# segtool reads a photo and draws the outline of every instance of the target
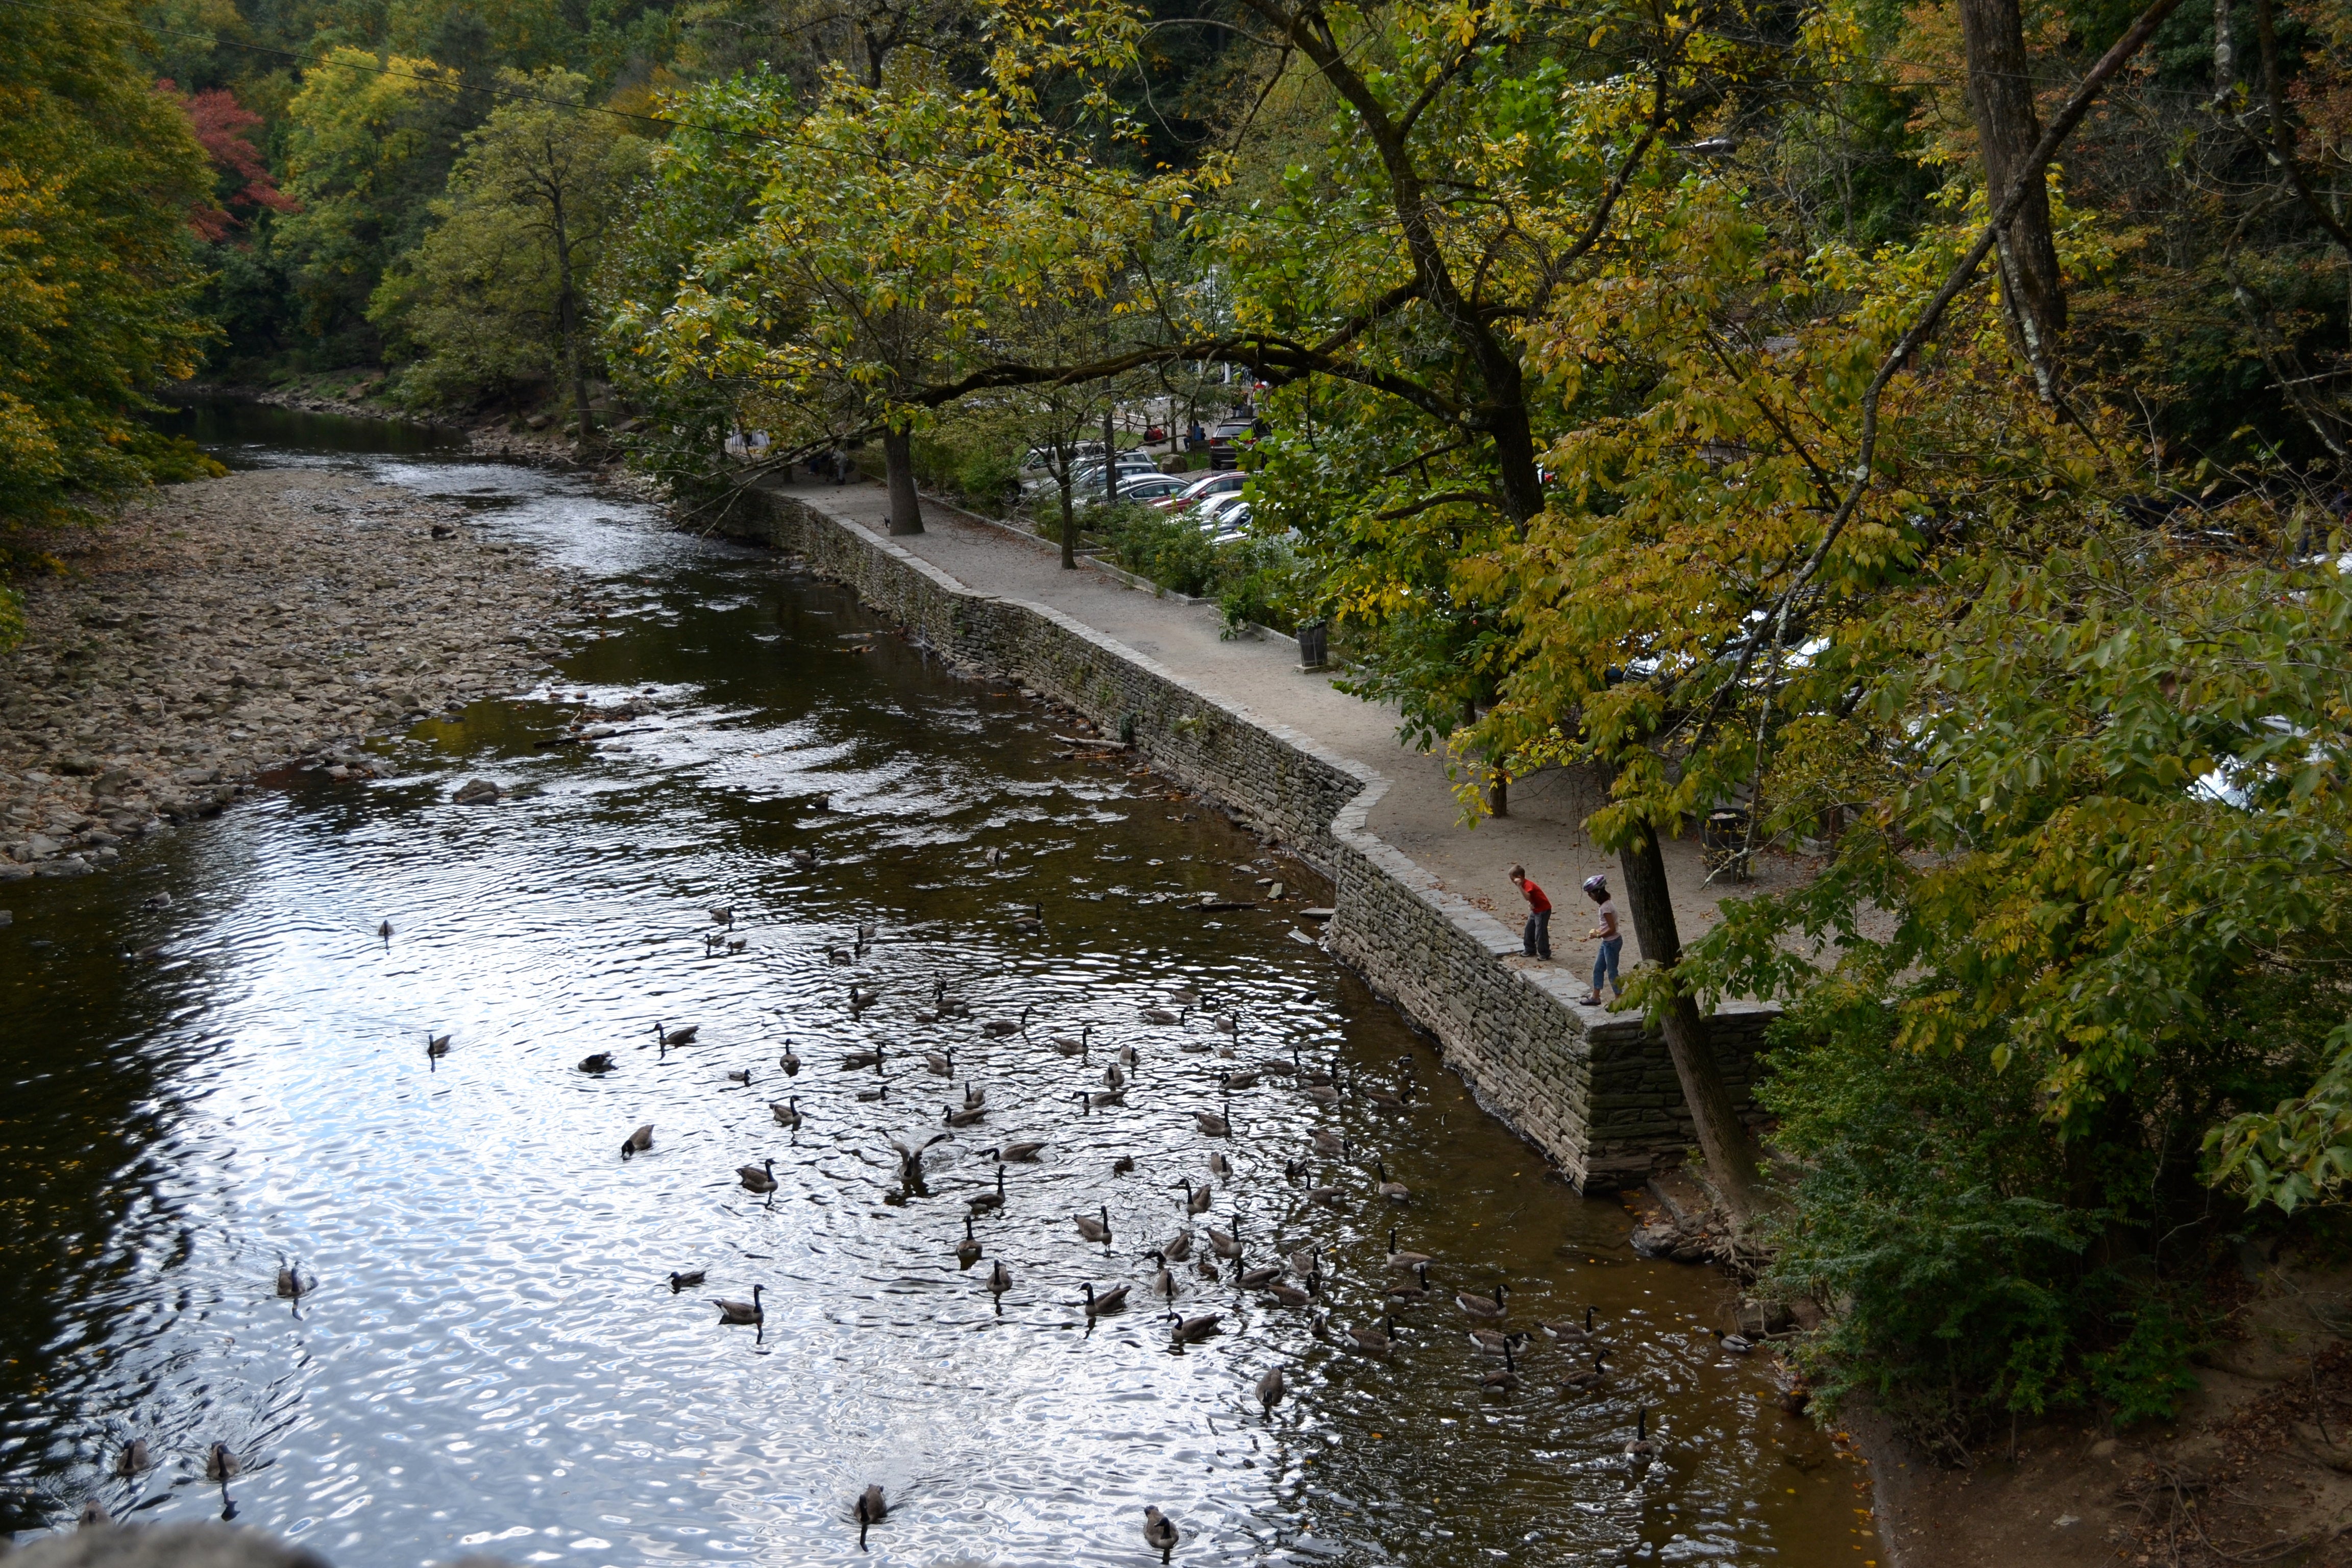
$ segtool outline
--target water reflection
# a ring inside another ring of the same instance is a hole
[[[1142,1563],[1146,1503],[1183,1529],[1178,1560],[1441,1563],[1874,1557],[1848,1467],[1794,1469],[1761,1362],[1720,1355],[1728,1295],[1710,1274],[1633,1258],[1618,1208],[1576,1200],[1282,909],[1197,912],[1202,891],[1243,900],[1300,870],[1150,777],[1054,757],[1055,723],[1006,688],[950,679],[840,592],[770,558],[663,531],[645,511],[532,471],[397,457],[365,459],[366,473],[475,501],[496,528],[599,580],[614,617],[533,700],[483,703],[386,748],[392,777],[337,785],[312,775],[140,851],[114,876],[11,889],[0,966],[9,1096],[0,1441],[16,1529],[61,1523],[89,1496],[152,1519],[218,1513],[210,1446],[236,1456],[239,1517],[298,1537],[342,1566],[439,1562],[478,1549],[520,1562],[706,1563],[856,1560],[859,1489],[887,1489],[871,1556],[909,1562]],[[1516,1328],[1597,1309],[1614,1357],[1600,1391],[1562,1401],[1552,1389],[1584,1363],[1538,1337],[1517,1361],[1523,1388],[1496,1394],[1452,1293],[1505,1283]],[[1389,1228],[1434,1263],[1432,1302],[1396,1310],[1402,1349],[1384,1362],[1341,1348],[1390,1308]],[[1286,1307],[1234,1278],[1318,1247],[1323,1273],[1308,1304]],[[538,746],[580,702],[640,710],[597,750]],[[1191,1232],[1169,1304],[1141,1255]],[[1223,1318],[1213,1337],[1171,1347],[1168,1307]],[[764,1322],[730,1328],[711,1303],[758,1289]],[[509,786],[504,805],[458,806],[455,786],[478,774]],[[1131,1287],[1127,1310],[1088,1320],[1086,1285]],[[1080,1110],[1126,1047],[1124,1102]],[[1622,1454],[1644,1405],[1659,1456],[1639,1467]],[[115,1479],[112,1459],[142,1436],[157,1468]],[[1327,1105],[1299,1087],[1299,1066],[1349,1089]],[[736,1169],[773,1161],[775,1194],[746,1191]],[[1278,1366],[1289,1394],[1266,1415],[1254,1385]],[[1374,1193],[1374,1162],[1414,1193],[1402,1206]],[[1242,1247],[1204,1279],[1213,1226]],[[281,1265],[317,1278],[295,1301],[274,1288]],[[909,1184],[899,1153],[945,1131]],[[1413,1085],[1405,1112],[1353,1092]],[[1028,1141],[1044,1149],[1003,1169],[987,1152]],[[1221,1075],[1265,1063],[1256,1084],[1221,1093]],[[1188,1215],[1182,1181],[1213,1189],[1209,1211]],[[621,1141],[650,1121],[652,1146],[623,1161]],[[1229,1116],[1230,1136],[1204,1136],[1196,1110]],[[982,1260],[958,1258],[970,1215]],[[985,1113],[949,1126],[976,1089]]]

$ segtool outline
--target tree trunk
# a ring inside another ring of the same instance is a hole
[[[578,442],[584,448],[593,437],[593,417],[581,350],[577,300],[562,204],[559,195],[551,202],[553,232],[559,261],[559,322],[564,342],[568,371],[575,401]]]
[[[911,453],[911,432],[901,426],[887,426],[883,437],[889,505],[888,533],[894,536],[914,535],[923,532]]]
[[[2234,50],[2231,0],[2214,0],[2213,81],[2215,101],[2219,103],[2228,99],[2235,81]]]
[[[2041,138],[2018,0],[1960,0],[1959,11],[1969,78],[1968,99],[1979,134],[1990,200],[1999,205]],[[2059,387],[2058,348],[2067,317],[2045,184],[2037,176],[2013,224],[1997,241],[2003,295],[2015,342],[2032,368],[2043,400],[2055,402]]]
[[[1761,1204],[1756,1152],[1712,1050],[1706,1025],[1689,997],[1678,994],[1662,1017],[1662,1031],[1708,1169],[1706,1174],[1725,1204],[1735,1229],[1743,1229]],[[1671,972],[1680,962],[1679,936],[1662,849],[1654,835],[1646,833],[1638,843],[1622,847],[1620,858],[1626,898],[1642,958]]]
[[[1056,476],[1060,504],[1061,531],[1061,565],[1066,571],[1076,568],[1075,509],[1069,455],[1064,453],[1058,456]]]

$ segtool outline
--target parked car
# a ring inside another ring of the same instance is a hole
[[[1121,499],[1158,503],[1187,488],[1190,482],[1187,477],[1153,473],[1124,480],[1117,486],[1118,494]]]
[[[1256,432],[1255,422],[1246,418],[1222,422],[1211,428],[1208,434],[1208,444],[1213,446],[1240,444],[1255,439]]]
[[[1245,519],[1248,513],[1248,504],[1237,490],[1207,498],[1187,515],[1203,533],[1213,535],[1227,527],[1232,514],[1238,510]]]
[[[1091,492],[1098,495],[1102,488],[1103,467],[1097,462],[1074,467],[1071,478],[1073,490],[1082,497]],[[1150,458],[1122,455],[1114,470],[1121,481],[1158,474],[1157,466]],[[1055,479],[1049,472],[1024,480],[1024,493],[1034,497],[1057,489]]]
[[[1237,542],[1246,537],[1252,516],[1252,507],[1245,500],[1221,510],[1212,525],[1211,544],[1220,546]]]
[[[1247,475],[1237,470],[1228,470],[1210,474],[1192,481],[1177,493],[1154,503],[1164,510],[1181,510],[1191,508],[1211,497],[1238,492],[1247,482]]]

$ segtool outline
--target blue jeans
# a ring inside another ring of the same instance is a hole
[[[1604,940],[1601,944],[1592,971],[1591,991],[1594,995],[1599,994],[1605,975],[1613,994],[1622,995],[1622,984],[1619,979],[1619,961],[1624,941],[1622,937]]]
[[[1552,956],[1549,941],[1548,927],[1551,910],[1530,910],[1523,932],[1523,951],[1525,954],[1548,960]]]

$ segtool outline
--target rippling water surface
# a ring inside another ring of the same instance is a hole
[[[1184,902],[1312,878],[1155,779],[1053,757],[1057,722],[1002,684],[952,679],[831,586],[772,556],[695,539],[573,479],[429,454],[278,448],[247,458],[316,466],[322,485],[391,480],[474,503],[488,529],[598,581],[616,616],[546,691],[480,705],[382,747],[393,776],[364,784],[299,774],[83,882],[12,886],[0,953],[7,1133],[0,1155],[0,1500],[26,1532],[62,1524],[89,1497],[150,1520],[218,1515],[203,1456],[222,1440],[246,1467],[226,1489],[240,1519],[295,1536],[343,1567],[440,1563],[476,1549],[520,1563],[792,1563],[856,1559],[852,1497],[876,1480],[891,1500],[876,1562],[1140,1564],[1144,1503],[1180,1521],[1180,1562],[1872,1562],[1855,1468],[1784,1463],[1805,1432],[1774,1408],[1763,1360],[1718,1353],[1731,1298],[1714,1274],[1633,1258],[1617,1205],[1580,1200],[1473,1100],[1402,1021],[1307,941],[1295,905],[1203,916]],[[1384,1363],[1316,1340],[1309,1314],[1180,1268],[1178,1310],[1224,1314],[1216,1337],[1174,1352],[1142,1253],[1183,1232],[1181,1177],[1215,1187],[1192,1233],[1237,1232],[1251,1268],[1319,1246],[1334,1325],[1380,1322],[1387,1234],[1434,1257],[1435,1300],[1397,1313],[1403,1349]],[[1538,1336],[1516,1394],[1489,1393],[1452,1292],[1504,1284],[1517,1327],[1595,1307],[1615,1359],[1598,1395],[1554,1396],[1578,1360]],[[1373,1087],[1417,1086],[1410,1112],[1318,1103],[1278,1075],[1222,1098],[1218,1073],[1293,1055]],[[1014,1282],[999,1303],[953,1250],[996,1143],[1044,1140],[975,1230]],[[537,747],[581,699],[647,710],[598,751]],[[908,1192],[889,1142],[929,1139],[973,1085],[987,1116],[934,1147]],[[1139,1054],[1123,1104],[1080,1111],[1123,1046]],[[765,1329],[721,1327],[709,1300],[758,1287]],[[1134,1305],[1087,1325],[1085,1283],[1133,1286]],[[141,1436],[160,1460],[146,1477],[110,1479],[110,1459]],[[1644,1405],[1660,1458],[1638,1470],[1622,1454]],[[1292,1392],[1266,1420],[1249,1389],[1278,1365]],[[451,803],[475,774],[515,790],[496,807]],[[274,1294],[282,1259],[318,1278],[298,1306]],[[742,1189],[735,1167],[773,1160],[772,1202]],[[1180,989],[1202,998],[1181,1026],[1145,1021]],[[1236,1058],[1222,1058],[1206,1014],[1240,1019]],[[1375,1160],[1415,1194],[1399,1206],[1372,1192]],[[1192,1113],[1230,1105],[1232,1136],[1204,1137]],[[924,1024],[940,983],[971,1016]],[[1115,1239],[1088,1245],[1072,1217],[1102,1210]],[[691,1047],[660,1050],[656,1024],[699,1028]],[[625,1163],[621,1140],[650,1121],[653,1149]],[[792,1096],[806,1121],[787,1132],[769,1107]],[[1083,1060],[1048,1044],[1092,1026]],[[1316,1152],[1315,1129],[1346,1137],[1345,1157]],[[954,1049],[952,1080],[919,1053]],[[839,1065],[880,1046],[880,1070]]]

